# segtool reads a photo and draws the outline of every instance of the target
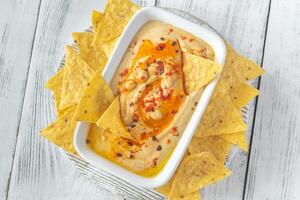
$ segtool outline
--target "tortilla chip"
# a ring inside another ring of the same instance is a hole
[[[235,144],[236,145],[244,151],[247,152],[248,150],[248,145],[246,136],[246,132],[239,132],[237,133],[227,134],[223,135],[219,135],[219,137],[231,143],[231,144]]]
[[[63,69],[61,69],[45,84],[45,88],[52,90],[54,98],[56,110],[57,116],[60,117],[65,113],[66,109],[61,110],[60,111],[59,106],[61,99],[62,84],[63,78]]]
[[[72,34],[74,40],[75,40],[80,52],[80,56],[90,67],[96,71],[99,70],[103,70],[106,64],[107,60],[107,59],[104,52],[101,47],[96,48],[92,46],[92,42],[94,37],[94,33],[88,32],[75,32],[73,33]]]
[[[195,192],[184,195],[180,195],[182,196],[172,198],[171,200],[200,200],[202,199],[200,191],[197,191]]]
[[[76,111],[75,115],[75,119],[79,121],[85,121],[93,123],[96,123],[99,118],[112,102],[114,98],[113,92],[103,79],[100,72],[98,72],[100,71],[96,72],[91,80],[88,84],[88,86],[85,90]]]
[[[238,86],[232,89],[229,93],[232,101],[239,110],[246,106],[253,98],[259,95],[259,91],[255,88],[246,83],[243,83]]]
[[[174,182],[175,176],[174,174],[171,179],[164,185],[154,189],[156,190],[162,194],[166,196],[168,196],[171,190],[173,182]],[[177,172],[173,173],[176,174],[176,173]]]
[[[106,41],[109,41],[116,38],[117,37],[122,33],[126,25],[132,16],[139,8],[138,6],[133,3],[129,0],[109,0],[105,8],[103,20],[101,22],[98,27],[94,41],[94,45],[97,46]]]
[[[185,77],[186,88],[188,93],[189,94],[196,91],[200,89],[216,78],[219,73],[221,72],[222,68],[220,64],[193,54],[187,52],[187,53],[184,54],[184,65],[183,69]]]
[[[204,152],[211,152],[216,158],[219,162],[224,163],[225,163],[226,160],[230,151],[232,144],[229,142],[218,136],[207,136],[205,137],[194,137],[188,147],[189,152],[192,154],[198,154]]]
[[[97,124],[91,124],[89,130],[87,138],[88,147],[89,145],[95,152],[104,157],[109,159],[109,158],[113,157],[112,142],[112,141],[116,140],[116,139],[115,135],[108,131],[97,126],[95,125]]]
[[[250,60],[241,55],[238,54],[231,46],[227,45],[227,55],[225,63],[222,74],[220,79],[224,81],[226,84],[227,89],[229,90],[249,80],[252,80],[265,73],[265,71],[259,66]]]
[[[50,79],[46,82],[45,87],[46,89],[53,90],[53,88],[57,86],[57,84],[58,86],[60,82],[62,79],[63,75],[63,71],[62,69],[60,70]]]
[[[94,74],[94,70],[89,67],[70,46],[67,46],[66,59],[64,70],[62,89],[61,101],[59,107],[60,109],[64,109],[79,103],[79,102],[88,82],[93,75]]]
[[[120,114],[120,106],[119,97],[116,97],[112,103],[108,108],[98,120],[96,125],[104,129],[108,129],[111,132],[120,136],[120,137],[131,138],[132,138],[130,134],[126,129],[122,122],[122,120]]]
[[[169,195],[169,199],[173,199],[182,195],[186,195],[195,192],[204,187],[214,183],[230,175],[232,173],[226,168],[225,168],[224,164],[220,162],[214,157],[212,153],[208,152],[197,154],[192,154],[185,158],[182,162],[178,170],[173,183],[171,191]]]
[[[117,42],[119,38],[115,38],[115,39],[105,42],[102,44],[103,51],[104,51],[107,58],[109,58],[113,50],[113,49]]]
[[[211,135],[218,135],[227,134],[245,131],[247,130],[247,126],[244,122],[242,117],[240,111],[236,109],[235,105],[233,104],[229,95],[223,86],[222,82],[219,82],[209,103],[206,109],[199,125],[195,134],[196,137],[203,137]]]
[[[93,30],[96,31],[97,31],[97,29],[102,20],[104,16],[104,14],[99,12],[95,10],[94,11],[93,9],[91,18]]]
[[[65,112],[65,114],[56,121],[46,128],[42,130],[40,134],[48,140],[52,142],[66,151],[70,153],[76,153],[73,142],[73,138],[75,129],[77,124],[73,117],[75,110],[75,106],[73,106]]]

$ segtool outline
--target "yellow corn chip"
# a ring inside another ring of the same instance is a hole
[[[104,15],[104,17],[98,27],[94,41],[94,44],[97,46],[106,41],[109,41],[119,36],[123,31],[126,25],[132,16],[139,8],[139,7],[134,4],[129,0],[109,0],[105,8]]]
[[[61,110],[60,111],[59,106],[61,99],[62,84],[63,78],[63,69],[61,69],[45,84],[45,87],[50,90],[52,90],[54,98],[57,115],[59,117],[61,117],[64,113],[67,110],[65,109]]]
[[[79,121],[87,121],[93,123],[95,123],[112,102],[114,98],[113,92],[103,79],[100,72],[96,72],[91,80],[88,84],[88,86],[85,90],[76,111],[75,115],[75,119]]]
[[[112,103],[108,108],[98,120],[96,125],[104,129],[108,129],[110,132],[114,132],[113,133],[126,138],[132,138],[130,134],[126,129],[122,122],[120,114],[120,106],[119,97],[116,97]]]
[[[246,132],[237,132],[239,133],[235,133],[229,134],[219,135],[219,137],[231,143],[236,145],[242,149],[243,151],[247,152],[248,150],[248,145],[246,136]]]
[[[259,66],[250,60],[238,54],[233,48],[228,45],[227,46],[227,55],[225,63],[222,74],[221,75],[221,80],[223,80],[226,85],[227,89],[229,90],[249,80],[252,80],[256,78],[264,73],[264,70]]]
[[[204,152],[211,152],[216,158],[219,162],[224,163],[225,163],[226,160],[231,148],[232,144],[230,143],[218,136],[207,136],[205,137],[193,137],[193,138],[189,146],[188,147],[189,152],[192,154],[198,154]]]
[[[45,87],[46,89],[53,90],[54,87],[58,85],[59,85],[60,81],[61,82],[63,75],[63,69],[59,70],[53,77],[46,82]]]
[[[104,51],[107,58],[109,58],[113,50],[113,49],[119,38],[114,38],[116,39],[113,39],[109,41],[103,43],[102,45],[103,51]]]
[[[93,9],[91,18],[93,30],[96,31],[104,16],[104,14],[99,12],[95,10],[94,11]]]
[[[247,105],[251,100],[253,98],[259,95],[259,91],[255,88],[246,83],[243,83],[238,86],[232,89],[229,93],[232,101],[238,109],[241,109]]]
[[[232,102],[230,97],[224,87],[222,83],[223,82],[219,82],[209,103],[206,109],[199,125],[196,132],[196,137],[202,137],[212,135],[218,135],[239,132],[247,130],[247,125],[245,124],[241,115]]]
[[[184,55],[184,65],[183,69],[185,77],[186,85],[187,92],[190,94],[190,93],[198,90],[216,78],[217,75],[221,72],[222,68],[220,64],[193,54],[186,52]]]
[[[174,174],[171,179],[164,185],[154,189],[158,190],[157,191],[166,196],[168,196],[171,190],[173,182],[174,182],[175,176]],[[177,172],[173,173],[176,174],[176,173]]]
[[[84,90],[87,86],[87,84],[90,79],[93,75],[94,74],[94,70],[89,67],[70,46],[67,46],[66,59],[64,70],[64,71],[61,100],[59,108],[64,109],[76,104],[78,104],[84,91]]]
[[[88,32],[75,32],[73,33],[72,34],[74,40],[75,40],[80,52],[80,56],[90,67],[96,71],[99,70],[103,70],[106,64],[107,60],[107,59],[104,52],[100,47],[96,48],[92,46],[92,42],[94,37],[94,33]]]
[[[198,191],[184,195],[182,195],[178,197],[173,198],[170,200],[201,200],[202,198],[200,192],[201,191]]]
[[[63,116],[59,118],[53,123],[49,126],[41,131],[41,135],[58,146],[62,148],[66,151],[72,153],[76,153],[73,142],[73,137],[77,122],[75,121],[73,117],[75,109],[75,106],[67,110]]]
[[[177,198],[182,195],[186,195],[197,191],[202,188],[218,181],[230,175],[232,173],[226,168],[225,168],[224,164],[220,162],[214,157],[212,153],[205,152],[198,154],[192,154],[185,158],[182,162],[178,170],[173,183],[171,191],[168,197],[171,199]]]

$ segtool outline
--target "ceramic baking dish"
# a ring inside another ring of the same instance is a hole
[[[79,122],[76,129],[74,139],[74,143],[76,150],[82,158],[99,168],[134,185],[143,187],[152,188],[158,187],[166,183],[174,173],[180,162],[188,146],[199,123],[215,87],[219,77],[207,85],[191,118],[182,136],[169,159],[163,169],[156,175],[152,177],[145,177],[134,173],[118,165],[113,162],[102,157],[91,150],[86,143],[86,139],[89,128],[89,123],[85,122]],[[110,83],[132,39],[142,26],[149,21],[161,21],[167,23],[191,33],[205,41],[212,47],[215,52],[215,61],[223,66],[226,56],[226,48],[223,39],[214,31],[205,24],[200,25],[181,17],[171,12],[161,8],[147,7],[149,8],[143,8],[136,12],[128,24],[116,45],[108,62],[102,74],[104,79],[108,83]]]

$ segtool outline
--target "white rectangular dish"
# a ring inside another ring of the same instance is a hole
[[[145,177],[134,173],[126,169],[121,167],[113,162],[98,155],[89,148],[86,143],[86,139],[89,128],[89,123],[85,122],[79,122],[75,131],[74,140],[75,149],[85,160],[99,168],[120,178],[134,185],[143,187],[152,188],[158,187],[166,183],[174,173],[182,158],[187,148],[200,121],[219,78],[207,85],[191,118],[187,126],[171,156],[162,170],[156,176],[150,177]],[[109,60],[102,74],[104,79],[108,83],[110,83],[132,39],[144,24],[150,21],[161,21],[172,25],[191,33],[197,37],[207,42],[213,49],[215,53],[215,61],[223,66],[226,56],[226,47],[221,37],[219,37],[217,33],[209,29],[204,25],[200,25],[178,16],[170,12],[160,8],[142,8],[134,15],[128,24],[115,47]]]

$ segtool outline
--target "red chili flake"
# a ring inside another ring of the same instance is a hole
[[[141,140],[146,139],[146,132],[142,132],[141,135],[141,139],[143,139]]]
[[[179,135],[177,129],[177,127],[173,127],[171,130],[172,135],[174,136],[178,136]]]
[[[118,152],[119,153],[116,153],[117,158],[118,157],[122,157],[122,154]]]
[[[147,112],[154,111],[155,104],[149,104],[149,105],[145,107],[145,111]]]
[[[171,28],[170,27],[169,32],[173,32],[173,29]]]
[[[181,39],[184,40],[188,37],[185,36],[181,36]]]
[[[192,42],[195,40],[192,38],[190,38],[189,41]]]
[[[160,75],[164,73],[164,63],[161,61],[157,61],[157,67],[156,71],[157,69],[157,74],[155,75]]]
[[[172,46],[175,46],[176,44],[176,42],[174,40],[172,43]]]
[[[154,130],[154,132],[158,132],[159,128],[157,127],[155,127]]]
[[[129,146],[133,146],[134,145],[132,141],[128,141],[127,143]]]
[[[134,102],[132,102],[128,105],[130,106],[134,106]]]
[[[158,44],[155,48],[155,49],[160,51],[164,49],[165,48],[165,44],[161,43],[162,44]]]
[[[142,75],[141,80],[145,80],[146,78],[147,77],[143,76]]]
[[[167,141],[167,144],[170,144],[171,140],[169,138]]]
[[[124,76],[128,73],[128,69],[126,68],[119,74],[121,77]]]
[[[177,53],[179,53],[179,50],[174,51]]]

